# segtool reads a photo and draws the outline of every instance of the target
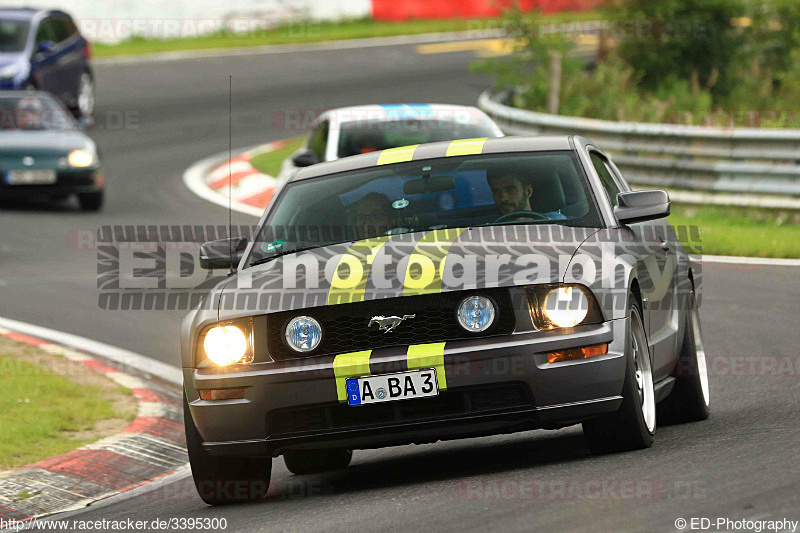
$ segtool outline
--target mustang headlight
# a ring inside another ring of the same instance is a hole
[[[314,350],[320,343],[322,339],[322,328],[318,321],[311,317],[307,316],[298,316],[289,321],[285,330],[285,335],[286,341],[289,347],[298,352],[305,353]]]
[[[535,285],[526,288],[530,312],[536,329],[547,329],[572,327],[583,324],[602,322],[602,315],[594,297],[588,289],[578,284],[561,284],[557,285]]]
[[[476,333],[486,331],[494,322],[496,315],[496,311],[495,306],[491,300],[484,296],[475,295],[463,299],[460,304],[457,310],[457,318],[459,323],[465,330]]]
[[[72,167],[86,167],[91,166],[94,161],[94,157],[92,153],[84,150],[73,150],[68,156],[68,161]]]
[[[253,352],[251,328],[229,324],[215,326],[206,331],[203,340],[203,347],[205,358],[218,366],[226,366],[236,364],[250,364],[254,361]]]

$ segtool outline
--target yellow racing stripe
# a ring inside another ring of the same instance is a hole
[[[369,361],[372,350],[362,351],[340,354],[334,358],[333,365],[337,391],[337,397],[340,402],[347,402],[346,379],[350,377],[358,377],[365,376],[370,374]]]
[[[372,263],[376,253],[392,236],[384,236],[355,242],[342,257],[339,262],[335,271],[328,296],[328,305],[332,305],[344,303],[360,302],[364,301],[367,283]]]
[[[382,151],[379,155],[377,165],[382,165],[403,162],[411,161],[416,149],[419,145],[411,145],[402,147],[387,149]]]
[[[447,157],[481,154],[486,140],[488,138],[477,138],[473,139],[453,140],[448,147],[446,154]]]
[[[447,385],[444,366],[444,354],[445,342],[433,343],[409,346],[407,354],[407,365],[409,370],[429,368],[435,368],[439,390],[447,390]]]
[[[442,230],[435,230],[425,235],[419,242],[410,256],[406,269],[404,280],[404,296],[409,296],[442,292],[442,279],[446,258],[453,243],[465,229],[461,228],[449,228]]]

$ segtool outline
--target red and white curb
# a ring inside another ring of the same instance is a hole
[[[271,200],[274,193],[277,181],[275,177],[260,172],[250,164],[250,158],[255,155],[280,149],[285,145],[285,141],[279,140],[243,151],[230,160],[230,168],[227,155],[208,158],[197,163],[185,171],[183,179],[188,188],[197,195],[227,209],[229,201],[229,178],[230,180],[230,202],[233,210],[259,217]]]
[[[138,403],[138,415],[122,432],[69,452],[0,475],[0,519],[21,521],[84,507],[96,501],[140,486],[169,475],[187,464],[180,392],[174,388],[123,370],[116,365],[125,365],[132,369],[135,361],[108,350],[110,357],[106,357],[102,350],[89,352],[75,345],[108,346],[75,336],[0,317],[0,335],[35,346],[44,351],[59,355],[102,374],[134,393]],[[76,341],[65,344],[52,342],[47,338],[60,335]],[[161,376],[164,381],[173,382],[178,369]]]

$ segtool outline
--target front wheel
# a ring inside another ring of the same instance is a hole
[[[219,505],[240,502],[260,501],[266,498],[271,476],[272,461],[270,457],[218,457],[210,455],[202,446],[202,439],[194,423],[185,394],[183,400],[187,449],[193,478],[198,494],[204,502],[210,505]]]
[[[638,304],[631,298],[626,328],[626,345],[625,350],[626,370],[622,393],[623,401],[620,409],[616,412],[586,421],[582,424],[584,435],[592,453],[608,453],[647,448],[653,444],[656,427],[656,409],[652,369],[644,326]]]
[[[288,451],[284,453],[284,461],[288,470],[294,474],[299,475],[310,474],[342,469],[346,468],[350,464],[352,457],[352,450],[332,449],[327,450],[300,450]]]

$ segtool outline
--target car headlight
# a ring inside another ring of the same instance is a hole
[[[557,285],[535,285],[526,288],[530,313],[536,329],[547,329],[573,327],[583,324],[602,322],[602,315],[594,297],[588,289],[578,284],[561,284]]]
[[[94,158],[93,154],[87,151],[83,150],[73,150],[68,156],[68,161],[71,166],[80,168],[85,167],[91,166],[94,162]]]
[[[475,295],[464,298],[459,305],[457,312],[457,318],[459,323],[465,330],[476,333],[485,331],[493,325],[496,315],[496,309],[494,304],[488,297]]]
[[[19,72],[19,68],[16,64],[13,64],[0,68],[0,79],[7,79],[15,77]]]
[[[206,359],[221,367],[236,364],[249,364],[253,362],[253,356],[251,328],[241,327],[231,324],[215,326],[206,331],[203,340],[203,349]]]
[[[322,328],[318,321],[311,317],[307,316],[298,316],[289,321],[285,330],[285,338],[288,346],[295,351],[303,353],[309,352],[315,349],[320,343],[322,339]]]

